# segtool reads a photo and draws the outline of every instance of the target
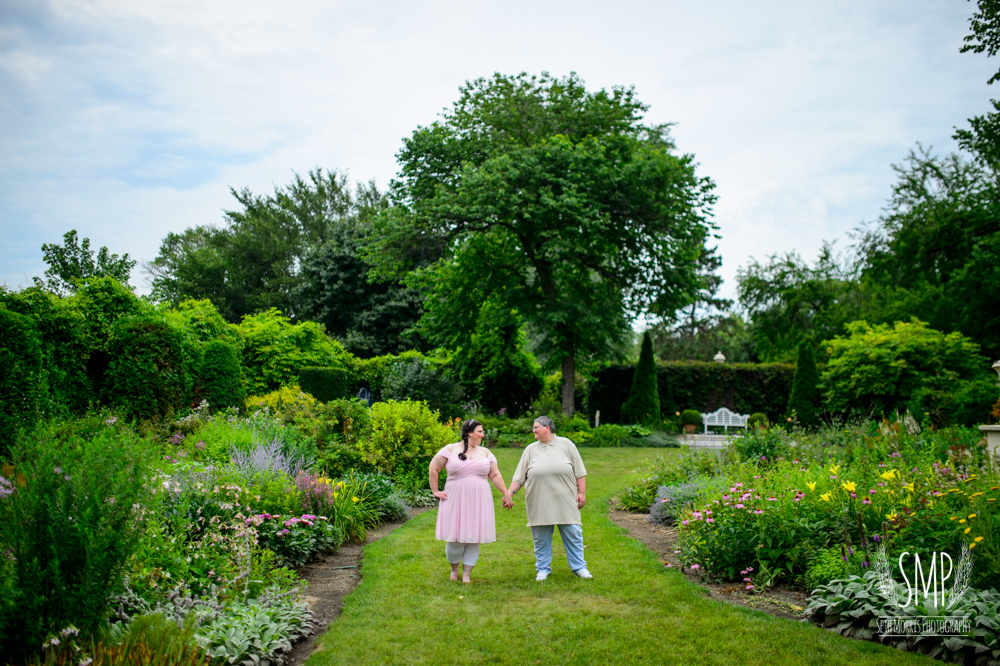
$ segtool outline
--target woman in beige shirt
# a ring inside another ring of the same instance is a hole
[[[543,581],[551,574],[553,526],[558,525],[570,568],[579,577],[589,579],[593,577],[588,570],[585,562],[580,509],[585,505],[586,483],[586,470],[575,444],[567,438],[556,436],[554,423],[551,418],[544,416],[535,420],[532,429],[537,441],[526,447],[515,471],[509,491],[512,496],[524,486],[528,524],[532,532],[536,561],[536,581]]]

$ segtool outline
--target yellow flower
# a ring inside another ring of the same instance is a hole
[[[848,492],[855,492],[856,488],[856,484],[853,482],[847,482],[842,484],[842,487]]]
[[[974,541],[977,543],[982,542],[984,538],[983,536],[979,536],[974,539]]]
[[[885,515],[888,520],[894,520],[898,517],[895,511]]]
[[[959,520],[959,523],[962,524],[967,522],[966,519],[963,519]]]
[[[839,473],[840,466],[836,465],[831,465],[829,469],[830,473],[835,476]]]
[[[964,534],[968,534],[971,530],[971,527],[964,529]]]
[[[814,482],[810,483],[808,483],[806,484],[810,491],[814,491],[817,484]]]
[[[956,520],[959,518],[957,517],[950,517],[950,520]]]
[[[975,542],[968,545],[970,549],[975,548],[976,544],[977,545]]]
[[[898,477],[898,473],[895,469],[884,472],[880,475],[884,480],[889,481],[893,479]]]
[[[911,481],[909,484],[904,485],[904,487],[908,492],[913,493],[914,491],[914,482]]]
[[[973,519],[978,515],[974,513],[973,513],[968,516],[968,519]]]
[[[359,500],[360,499],[356,496],[353,496],[352,498],[352,502],[357,503]]]
[[[825,501],[830,502],[831,500],[831,493],[825,493],[821,495],[821,499]]]

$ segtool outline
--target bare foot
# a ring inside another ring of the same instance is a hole
[[[449,576],[450,581],[457,581],[459,580],[459,576],[457,571],[453,570],[450,574],[450,578]]]
[[[465,583],[471,583],[471,579],[467,576],[463,576],[462,582]]]

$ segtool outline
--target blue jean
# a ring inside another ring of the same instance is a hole
[[[582,526],[578,524],[558,525],[561,538],[563,542],[570,569],[574,572],[587,567],[584,557],[584,547],[582,535]],[[536,571],[550,573],[553,554],[553,525],[531,526],[536,560]]]

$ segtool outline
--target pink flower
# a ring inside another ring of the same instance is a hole
[[[696,564],[691,564],[690,567],[691,570],[695,571],[699,569],[700,569],[700,565]]]
[[[749,584],[746,586],[746,590],[749,591],[755,589],[753,585],[752,584]]]
[[[764,513],[763,510],[759,510],[759,509],[752,512],[756,515],[761,515]]]
[[[715,522],[715,519],[710,517],[705,520],[705,521],[707,524],[711,524]]]
[[[746,507],[741,503],[737,503],[736,506],[737,509],[742,509]]]
[[[689,524],[689,520],[686,519],[681,521],[681,525],[684,526],[690,525]]]

